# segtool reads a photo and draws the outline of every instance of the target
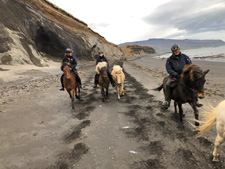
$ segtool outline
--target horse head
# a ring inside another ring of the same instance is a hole
[[[100,71],[100,74],[104,80],[108,78],[107,67],[102,67]]]
[[[113,75],[115,79],[117,85],[120,86],[122,82],[122,68],[118,65],[114,65],[113,70],[115,73]]]
[[[206,81],[205,79],[205,75],[210,71],[208,70],[204,71],[198,66],[194,64],[189,64],[191,65],[186,65],[183,70],[181,77],[187,86],[192,90],[197,92],[199,98],[204,98],[205,96],[204,89],[204,85]]]
[[[70,79],[71,77],[71,69],[67,64],[65,67],[64,65],[63,71],[66,78],[66,79]]]

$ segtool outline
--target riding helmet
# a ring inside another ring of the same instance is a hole
[[[103,53],[101,54],[105,53],[103,51],[99,51],[99,54]]]
[[[73,53],[73,50],[69,48],[67,48],[66,51],[66,53]]]
[[[179,50],[180,50],[180,49],[179,45],[175,44],[173,44],[173,46],[171,48],[172,51]]]

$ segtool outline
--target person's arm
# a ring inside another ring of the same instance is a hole
[[[76,60],[74,59],[76,58],[73,58],[73,62],[71,63],[71,67],[72,69],[76,68],[77,64]]]
[[[192,62],[188,56],[186,54],[185,56],[185,60],[186,64],[192,64]]]
[[[98,57],[96,60],[96,66],[98,63]]]
[[[109,69],[109,64],[108,60],[104,57],[105,62],[107,62],[107,66]]]
[[[178,73],[173,70],[169,59],[168,59],[166,63],[166,69],[169,74],[173,77],[177,77],[178,79]]]

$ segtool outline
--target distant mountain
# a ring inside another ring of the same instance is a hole
[[[204,47],[220,46],[225,45],[225,42],[221,40],[197,40],[185,39],[181,40],[171,39],[148,39],[148,40],[129,42],[123,43],[118,45],[118,46],[131,45],[148,46],[149,46],[155,49],[157,53],[168,52],[169,52],[171,47],[175,42],[175,44],[179,44],[181,48],[181,50],[188,49]]]

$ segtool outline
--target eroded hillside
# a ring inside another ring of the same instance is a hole
[[[74,49],[74,56],[79,59],[91,60],[96,57],[98,51],[103,50],[108,57],[119,58],[124,55],[123,53],[116,45],[109,42],[103,37],[89,28],[86,23],[78,19],[51,3],[45,0],[9,0],[11,1],[4,0],[0,0],[0,8],[1,6],[0,15],[1,15],[0,22],[0,64],[34,64],[38,66],[41,66],[45,65],[45,60],[50,58],[57,59],[61,59],[67,47]]]

